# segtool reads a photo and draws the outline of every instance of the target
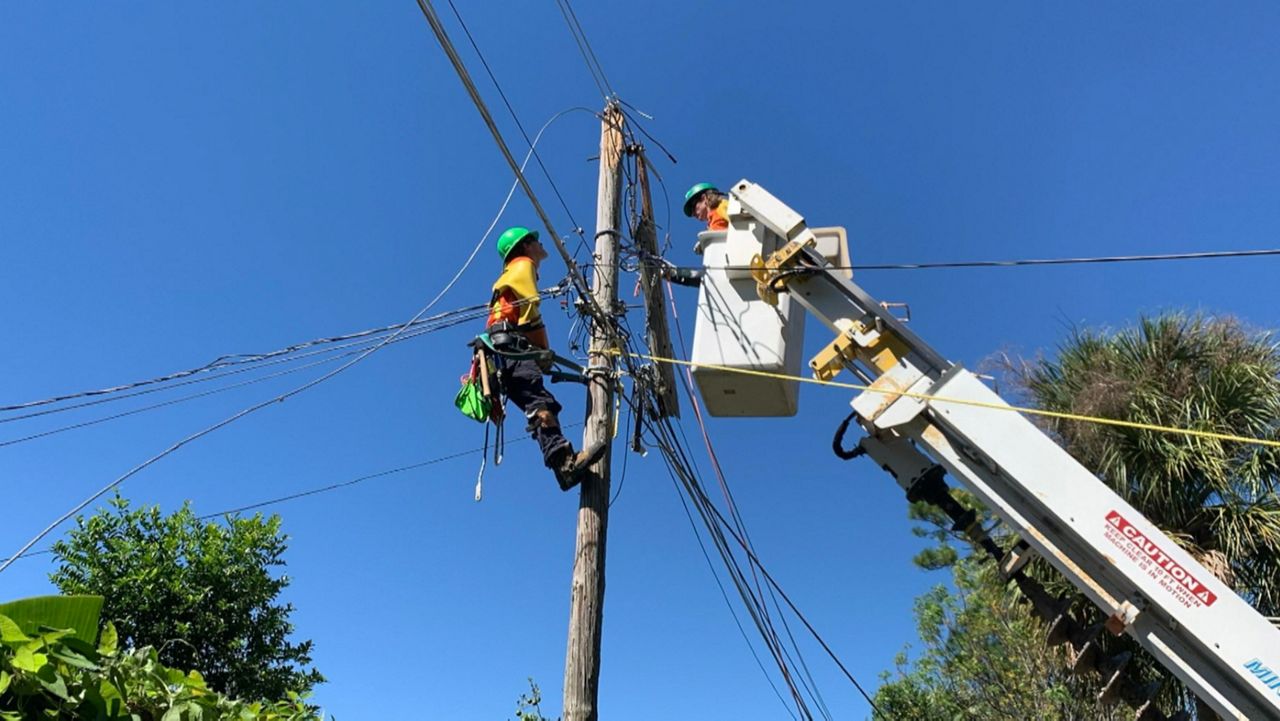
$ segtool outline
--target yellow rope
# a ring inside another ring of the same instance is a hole
[[[1166,426],[1025,407],[1021,407],[1004,404],[878,388],[865,385],[833,381],[825,381],[813,378],[689,361],[635,353],[625,353],[631,357],[695,368],[704,368],[753,376],[808,383],[825,386],[871,392],[975,407],[1017,412],[1024,414],[1166,433],[1280,448],[1280,441]],[[624,354],[615,349],[608,352],[618,355]]]

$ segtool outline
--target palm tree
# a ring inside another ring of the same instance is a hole
[[[1057,357],[1018,364],[1004,362],[1025,404],[1056,411],[1272,440],[1280,437],[1280,350],[1270,334],[1251,332],[1231,318],[1171,314],[1141,319],[1135,327],[1116,332],[1076,331],[1059,347]],[[920,502],[911,508],[917,534],[936,543],[916,556],[917,565],[927,569],[952,568],[954,591],[941,586],[916,601],[922,648],[909,665],[904,654],[893,679],[886,673],[876,701],[898,718],[995,719],[1023,697],[1034,697],[1039,705],[1027,716],[1054,720],[1133,717],[1093,704],[1097,678],[1062,674],[1068,651],[1044,646],[1043,630],[1015,591],[976,548],[963,555],[953,543],[964,541],[941,510]],[[1043,420],[1044,426],[1069,452],[1266,616],[1280,616],[1280,505],[1275,488],[1280,476],[1280,448],[1064,420]],[[1128,672],[1135,681],[1161,681],[1160,707],[1191,712],[1198,719],[1217,718],[1128,638],[1103,638],[1105,656],[1128,650],[1136,654]],[[1055,594],[1071,595],[1076,592],[1041,560],[1027,570]],[[1076,608],[1084,627],[1102,620],[1098,610],[1087,604]],[[965,506],[981,508],[973,495],[957,488],[952,491]]]
[[[1251,332],[1233,318],[1171,314],[1141,319],[1136,327],[1113,333],[1077,331],[1060,347],[1057,359],[1042,359],[1021,369],[1022,384],[1036,405],[1045,409],[1272,440],[1280,439],[1280,350],[1270,334]],[[1280,477],[1280,448],[1071,421],[1050,420],[1047,427],[1071,454],[1266,616],[1280,616],[1280,502],[1275,491]]]

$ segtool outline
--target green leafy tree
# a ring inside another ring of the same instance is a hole
[[[290,579],[272,572],[282,565],[286,542],[278,516],[228,517],[222,523],[198,520],[188,503],[171,515],[163,515],[157,506],[130,509],[128,501],[117,495],[106,508],[89,517],[79,517],[68,537],[53,544],[59,566],[50,579],[65,594],[96,594],[104,597],[102,617],[114,623],[125,646],[158,648],[158,662],[173,667],[199,670],[210,688],[243,699],[278,699],[307,692],[325,679],[310,665],[312,641],[290,642],[292,605],[277,600]]]
[[[111,623],[106,625],[97,646],[78,637],[75,630],[52,630],[42,624],[38,631],[25,631],[14,619],[0,613],[0,721],[27,721],[31,719],[64,719],[68,721],[300,721],[323,721],[322,715],[307,705],[298,694],[270,702],[236,700],[210,690],[199,673],[182,671],[162,665],[154,648],[119,649],[117,633]]]
[[[1045,646],[1042,624],[1029,613],[1016,592],[998,581],[993,566],[971,557],[953,563],[954,593],[942,584],[915,600],[915,617],[923,651],[909,662],[906,651],[898,655],[896,674],[882,673],[882,684],[874,700],[888,718],[922,721],[986,721],[992,719],[1034,719],[1041,721],[1080,719],[1107,721],[1132,718],[1133,711],[1102,707],[1094,699],[1097,693],[1096,681],[1071,677],[1066,649]]]
[[[1280,422],[1280,352],[1269,334],[1250,332],[1234,319],[1173,314],[1140,321],[1136,327],[1114,333],[1076,332],[1060,347],[1058,356],[1009,368],[1027,403],[1051,410],[1275,440]],[[911,509],[919,534],[936,542],[915,559],[923,569],[952,568],[955,591],[940,587],[918,600],[916,614],[924,650],[913,660],[901,654],[896,675],[887,674],[876,701],[896,716],[927,719],[980,719],[1000,717],[1057,719],[1102,718],[1109,712],[1094,705],[1096,678],[1065,676],[1066,648],[1046,648],[1043,630],[1017,595],[979,554],[950,532],[950,522],[936,509],[918,504]],[[1280,588],[1280,509],[1274,489],[1280,474],[1280,455],[1275,448],[1055,419],[1043,426],[1077,459],[1264,614],[1275,616]],[[1167,709],[1181,708],[1211,719],[1166,672],[1140,651],[1132,673],[1145,680],[1160,679],[1168,684],[1161,698]],[[1032,574],[1060,593],[1071,591],[1042,561],[1030,567]],[[1051,706],[1005,715],[1028,696],[1054,701]],[[1136,650],[1136,644],[1125,638],[1112,640],[1113,650]],[[958,491],[962,503],[977,508],[974,498]]]

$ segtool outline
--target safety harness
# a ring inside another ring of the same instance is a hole
[[[488,407],[487,418],[477,418],[475,413],[466,413],[471,417],[492,422],[495,428],[494,465],[500,465],[503,457],[505,438],[504,422],[506,398],[502,391],[508,361],[533,360],[552,383],[572,382],[587,384],[586,370],[579,364],[550,350],[535,347],[524,334],[544,327],[541,321],[527,324],[514,324],[507,321],[497,321],[468,343],[473,352],[470,382],[478,385]],[[475,490],[475,499],[478,503],[482,498],[482,486],[489,448],[489,427],[486,421],[483,453]]]

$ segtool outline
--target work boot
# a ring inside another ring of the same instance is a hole
[[[571,447],[564,453],[561,462],[554,470],[556,478],[562,491],[567,491],[579,484],[589,465],[596,461],[606,446],[605,442],[599,441],[590,447],[574,453]]]

